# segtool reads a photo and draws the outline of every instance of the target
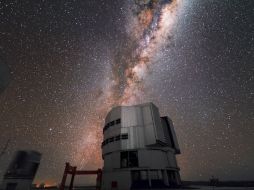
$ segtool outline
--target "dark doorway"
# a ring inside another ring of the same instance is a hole
[[[132,172],[131,170],[131,174],[132,182],[131,189],[140,189],[149,188],[148,172],[145,170],[133,170]]]
[[[8,183],[6,189],[7,190],[16,190],[17,183]]]
[[[165,186],[163,179],[162,172],[161,170],[150,170],[150,172],[151,184],[152,188],[166,188],[166,184]]]
[[[177,186],[176,176],[176,172],[174,171],[167,171],[168,178],[169,184],[169,186],[173,187]]]

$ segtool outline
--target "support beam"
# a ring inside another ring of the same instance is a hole
[[[61,183],[60,188],[60,190],[64,190],[66,180],[69,168],[70,164],[67,162],[65,166],[65,168]]]
[[[74,179],[76,172],[76,168],[78,167],[73,167],[72,170],[72,175],[70,184],[69,189],[69,190],[73,190],[73,187]]]
[[[68,174],[72,175],[69,187],[69,190],[73,190],[73,186],[75,177],[75,175],[97,175],[96,182],[96,190],[100,190],[101,186],[102,175],[102,171],[101,169],[95,170],[77,170],[77,169],[76,165],[75,167],[72,166],[68,163],[66,163],[64,172],[61,184],[59,189],[62,190],[64,190],[67,177]]]
[[[97,175],[98,174],[98,170],[90,170],[92,171],[84,170],[86,171],[82,170],[78,170],[77,172],[76,170],[76,175]]]

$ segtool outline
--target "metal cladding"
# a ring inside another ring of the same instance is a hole
[[[106,115],[105,124],[103,130],[104,138],[102,144],[102,156],[104,160],[104,163],[102,179],[102,190],[118,189],[125,190],[140,188],[146,189],[147,188],[166,188],[179,186],[181,182],[179,171],[180,170],[177,164],[176,155],[181,153],[177,140],[172,121],[167,117],[161,117],[158,108],[152,103],[146,103],[144,104],[129,106],[121,106],[115,107]]]
[[[110,111],[106,117],[104,130],[103,153],[104,154],[117,150],[126,149],[140,148],[144,148],[147,146],[151,146],[160,145],[174,149],[175,153],[178,154],[180,153],[180,149],[177,140],[172,121],[167,117],[160,117],[159,111],[157,107],[152,103],[143,104],[134,106],[123,106],[115,107]],[[128,134],[130,141],[123,141],[120,143],[109,143],[109,141],[112,141],[112,137],[116,137],[120,134]],[[108,146],[104,146],[105,144],[109,144]],[[118,119],[120,121],[117,123]]]

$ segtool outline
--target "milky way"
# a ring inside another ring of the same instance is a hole
[[[176,1],[149,1],[145,3],[132,4],[131,9],[130,21],[131,29],[131,36],[129,40],[128,48],[120,52],[122,57],[119,61],[116,57],[111,64],[113,73],[113,75],[109,82],[109,86],[105,87],[97,98],[97,103],[94,108],[96,113],[100,118],[104,118],[106,114],[113,106],[120,105],[129,105],[142,102],[143,82],[147,76],[151,62],[153,56],[163,43],[169,43],[168,38],[172,31],[173,25],[176,21],[177,11],[180,5],[180,0]],[[101,161],[101,153],[99,147],[101,143],[102,136],[101,131],[102,122],[97,120],[97,118],[91,117],[85,125],[91,127],[88,132],[83,136],[82,149],[77,157],[77,163],[84,167],[89,163],[91,165],[99,165]],[[121,65],[124,69],[122,71],[114,70]],[[121,91],[117,90],[123,86],[123,90]],[[121,77],[121,72],[124,74]],[[94,144],[92,147],[90,143]]]
[[[0,57],[9,68],[10,74],[0,95],[0,149],[10,140],[6,153],[0,159],[0,176],[4,172],[15,150],[26,149],[35,149],[43,154],[41,163],[35,182],[59,183],[65,165],[67,161],[81,169],[96,169],[103,166],[101,155],[102,130],[105,116],[113,106],[140,103],[151,101],[157,105],[162,115],[169,115],[173,120],[182,154],[177,157],[183,180],[207,180],[213,175],[223,179],[251,179],[254,170],[253,159],[254,155],[253,106],[253,56],[254,48],[253,1],[223,0],[156,0],[105,0],[27,1],[10,1],[0,2]],[[75,182],[84,182],[81,178]]]
[[[123,93],[120,97],[117,103],[120,104],[132,104],[137,103],[137,99],[141,98],[139,94],[142,89],[143,81],[147,75],[149,71],[149,65],[151,64],[151,60],[153,56],[163,43],[169,43],[167,39],[172,31],[173,25],[176,20],[177,12],[180,5],[180,1],[174,0],[176,1],[149,1],[145,3],[138,3],[134,11],[135,15],[131,17],[130,25],[132,30],[128,32],[132,34],[130,41],[137,46],[130,45],[131,50],[129,54],[122,52],[125,57],[124,65],[125,63],[124,78],[123,80],[126,84]],[[114,82],[113,85],[119,85],[119,75],[116,71]],[[118,59],[114,64],[119,65]]]

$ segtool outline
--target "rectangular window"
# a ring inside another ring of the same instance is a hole
[[[120,139],[120,135],[119,135],[115,137],[115,141],[119,141]]]
[[[114,141],[114,137],[110,138],[109,137],[109,142],[113,142]]]
[[[121,137],[121,139],[128,139],[128,134],[122,134]]]
[[[123,151],[125,152],[121,152],[120,159],[121,157],[121,163],[120,163],[122,168],[138,167],[138,152],[136,151]]]
[[[122,123],[121,122],[121,119],[117,119],[115,123],[118,124]]]
[[[121,162],[120,165],[121,163],[121,168],[127,168],[128,166],[128,153],[126,150],[125,152],[121,152],[120,159],[121,157]]]
[[[128,161],[129,167],[138,167],[138,152],[136,151],[130,151],[129,154],[129,160]]]
[[[108,129],[109,125],[107,123],[103,129],[103,133]]]

